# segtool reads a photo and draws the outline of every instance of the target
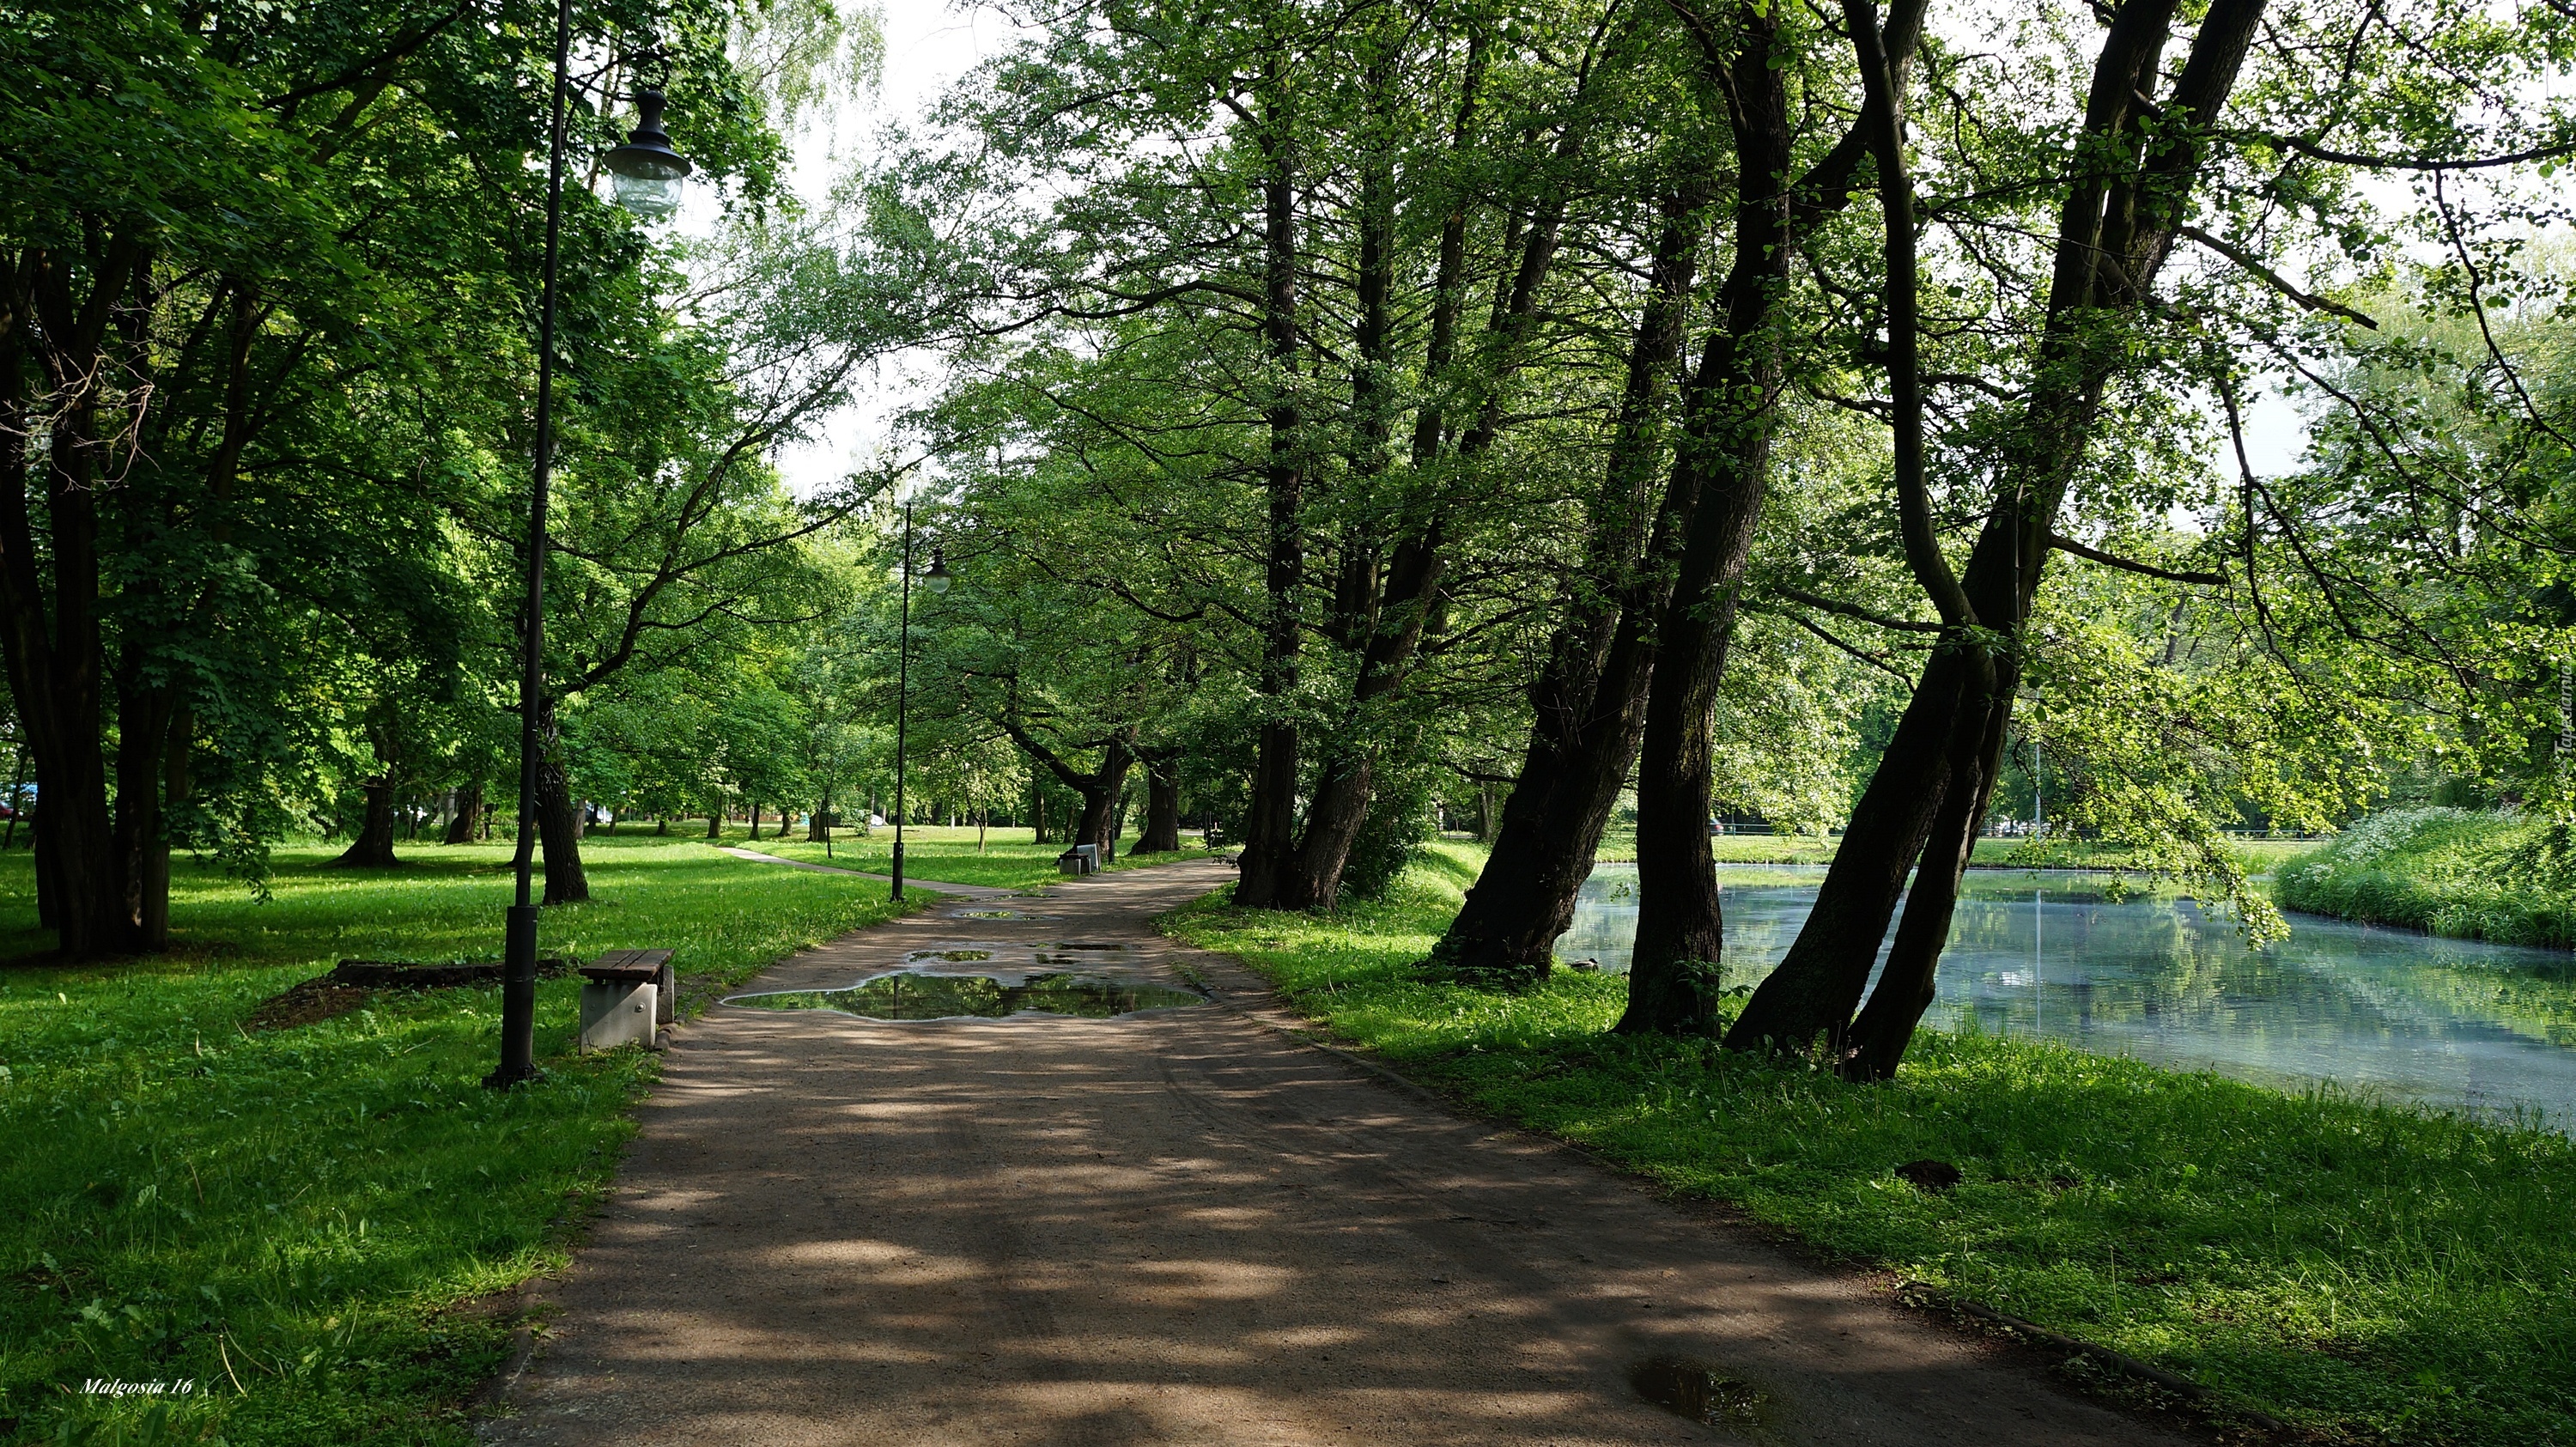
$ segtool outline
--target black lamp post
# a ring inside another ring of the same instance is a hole
[[[553,372],[562,188],[567,140],[571,0],[559,0],[550,113],[550,148],[540,322],[535,446],[523,606],[519,796],[514,856],[515,902],[506,912],[501,1059],[484,1084],[504,1089],[537,1078],[533,1040],[539,912],[531,897],[543,687],[543,584],[552,443],[551,377]],[[643,219],[658,219],[674,210],[691,163],[672,151],[658,121],[665,100],[658,90],[639,94],[639,124],[628,141],[603,158],[617,178],[618,201]]]
[[[895,793],[895,837],[892,853],[892,900],[901,901],[903,896],[905,850],[904,841],[905,808],[906,728],[908,716],[909,601],[913,569],[913,529],[911,504],[907,503],[904,512],[904,539],[902,563],[901,604],[902,622],[899,643],[899,676],[897,774]],[[922,580],[934,595],[945,594],[954,575],[946,569],[942,553],[934,548],[933,563]]]

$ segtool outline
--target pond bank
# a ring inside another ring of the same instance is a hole
[[[2354,824],[2329,845],[2283,867],[2275,877],[2275,896],[2283,907],[2358,921],[2420,930],[2445,937],[2561,949],[2576,947],[2576,914],[2565,888],[2549,889],[2546,876],[2565,873],[2569,865],[2549,859],[2545,825],[2509,814],[2442,808],[2385,811]]]
[[[1303,1011],[1393,1064],[1499,1115],[1588,1146],[1683,1193],[1724,1203],[1835,1256],[1859,1260],[2187,1376],[2226,1402],[2335,1438],[2495,1444],[2576,1439],[2576,1363],[2565,1348],[2576,1314],[2564,1288],[2576,1256],[2561,1224],[2576,1189],[2576,1147],[2563,1137],[2360,1102],[2332,1093],[2290,1094],[2024,1039],[1927,1032],[1896,1082],[1866,1088],[1734,1057],[1702,1043],[1609,1038],[1625,981],[1560,972],[1547,988],[1517,997],[1419,983],[1413,974],[1473,871],[1470,851],[1442,845],[1391,904],[1355,906],[1331,919],[1232,911],[1213,901],[1173,917],[1175,933],[1253,962]],[[1963,1183],[1933,1195],[1895,1176],[1896,1165],[1927,1158],[1956,1164]]]

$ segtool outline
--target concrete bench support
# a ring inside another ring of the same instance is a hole
[[[611,1049],[627,1043],[656,1047],[661,1028],[676,1021],[676,979],[671,950],[625,950],[605,952],[596,963],[581,969],[586,981],[581,995],[579,1053]]]
[[[581,1026],[577,1049],[580,1054],[604,1051],[631,1043],[651,1048],[659,1032],[657,984],[619,980],[589,980],[584,983],[580,999]]]

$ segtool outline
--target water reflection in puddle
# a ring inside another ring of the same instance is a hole
[[[877,1020],[904,1021],[1005,1017],[1028,1013],[1099,1019],[1156,1009],[1203,1004],[1204,997],[1190,990],[1147,982],[1061,972],[1035,972],[1022,975],[976,975],[903,971],[880,976],[842,990],[773,992],[730,997],[725,1003],[763,1009],[825,1009]]]
[[[1749,1384],[1721,1374],[1706,1363],[1678,1357],[1655,1357],[1632,1365],[1629,1374],[1630,1385],[1646,1400],[1688,1420],[1742,1432],[1760,1425],[1765,1394]]]
[[[1978,871],[1966,878],[1927,1024],[2064,1040],[2082,1048],[2293,1088],[2327,1080],[2364,1094],[2486,1114],[2535,1111],[2561,1131],[2576,1125],[2576,963],[2566,953],[2465,942],[2299,914],[2287,941],[2251,950],[2228,916],[2186,899],[2112,896],[2109,877],[2072,872]],[[1812,907],[1822,868],[1722,868],[1727,984],[1757,984],[1785,953]],[[1597,959],[1606,971],[1625,971],[1638,918],[1634,865],[1602,865],[1586,884],[1558,957]]]

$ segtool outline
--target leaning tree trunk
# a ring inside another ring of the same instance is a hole
[[[1669,582],[1655,562],[1667,538],[1675,548],[1698,487],[1688,452],[1677,460],[1661,501],[1655,503],[1652,483],[1664,447],[1659,419],[1667,374],[1681,348],[1700,232],[1695,192],[1668,196],[1649,289],[1633,338],[1603,502],[1594,514],[1584,570],[1597,595],[1580,584],[1568,598],[1544,668],[1532,692],[1534,722],[1521,769],[1507,797],[1488,861],[1433,954],[1440,968],[1457,977],[1519,989],[1543,980],[1553,966],[1553,943],[1565,930],[1638,747],[1644,719],[1645,684],[1655,655],[1651,624]],[[1704,360],[1688,391],[1699,396],[1715,376]]]
[[[1989,666],[1970,669],[1972,697],[1956,712],[1942,805],[1936,816],[1880,979],[1852,1027],[1837,1068],[1848,1078],[1866,1081],[1894,1075],[1923,1013],[1935,999],[1937,964],[1946,945],[1959,891],[1992,792],[2009,712],[2011,670]]]
[[[2175,11],[2174,0],[2130,0],[2114,14],[2096,61],[2078,155],[2091,163],[2066,181],[2044,336],[2021,421],[2008,441],[2003,482],[1960,583],[1986,629],[2017,633],[2026,620],[2047,556],[2053,523],[2090,440],[2104,387],[2125,358],[2121,322],[2141,309],[2182,218],[2210,135],[2262,16],[2264,0],[2219,0],[2207,9],[2169,95],[2161,103],[2150,97]],[[1753,997],[1727,1039],[1736,1049],[1801,1048],[1822,1035],[1840,1052],[1906,875],[1925,845],[1953,782],[1948,765],[1955,715],[1966,707],[1963,661],[1937,652],[1925,669],[1890,747],[1874,773],[1798,941]],[[1982,778],[1955,781],[1971,792],[1991,788],[1992,769]]]
[[[545,883],[542,904],[549,905],[588,901],[590,894],[580,853],[581,819],[564,764],[555,705],[550,697],[540,705],[540,750],[536,768],[538,785],[535,813],[544,860]]]
[[[1733,69],[1735,135],[1740,161],[1734,266],[1721,290],[1722,322],[1706,359],[1718,382],[1712,395],[1692,399],[1719,419],[1714,427],[1686,432],[1691,470],[1708,474],[1702,497],[1690,501],[1677,572],[1657,622],[1637,784],[1640,912],[1621,1033],[1699,1034],[1713,1032],[1722,985],[1723,936],[1720,899],[1706,829],[1712,791],[1711,734],[1741,577],[1767,487],[1780,364],[1768,331],[1789,261],[1787,89],[1771,60],[1779,23],[1776,10],[1746,5]]]

